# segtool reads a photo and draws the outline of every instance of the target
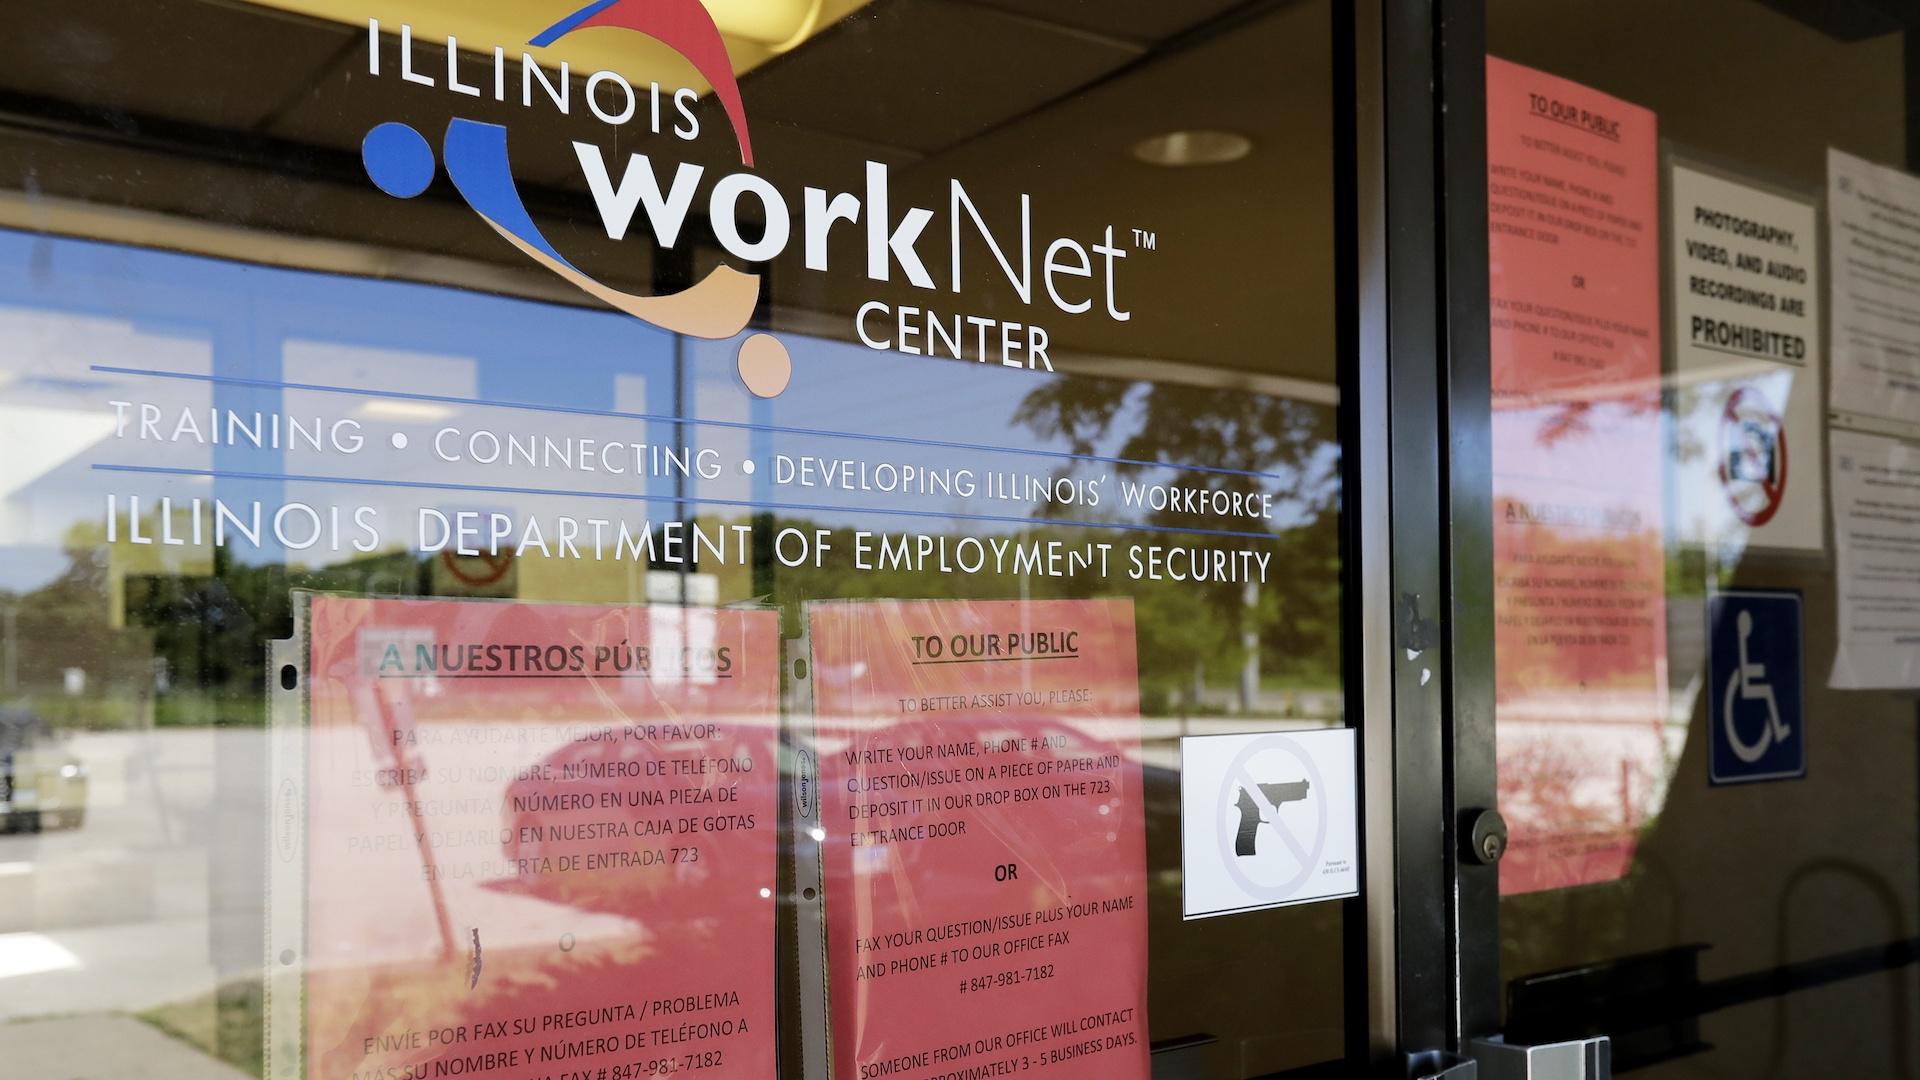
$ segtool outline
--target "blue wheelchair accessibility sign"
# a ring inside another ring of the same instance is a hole
[[[1708,676],[1706,691],[1708,713],[1710,781],[1715,785],[1805,777],[1806,771],[1806,736],[1803,713],[1801,596],[1795,591],[1726,591],[1708,598]]]

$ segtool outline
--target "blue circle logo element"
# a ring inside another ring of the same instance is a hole
[[[381,190],[394,197],[411,198],[423,192],[432,181],[436,170],[435,156],[426,139],[411,126],[397,122],[383,122],[369,131],[362,143],[362,158],[367,174]]]

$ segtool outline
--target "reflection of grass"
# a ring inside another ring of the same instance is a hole
[[[583,988],[627,988],[625,994],[592,1005],[640,1004],[648,962],[656,956],[656,946],[631,934],[612,941],[582,941],[571,953],[560,950],[559,942],[487,950],[479,984],[470,989],[468,956],[384,964],[358,964],[308,972],[305,984],[308,1074],[328,1077],[377,1076],[409,1064],[420,1066],[420,1075],[448,1076],[441,1062],[485,1045],[504,1049],[492,1036],[475,1036],[458,1046],[429,1043],[427,1047],[365,1050],[365,1038],[384,1033],[457,1029],[470,1032],[480,1020],[539,1015],[579,1007],[566,1003]],[[674,936],[717,952],[728,945],[717,918],[672,920]],[[569,1037],[564,1031],[544,1031],[540,1038],[549,1043]]]
[[[1270,692],[1297,691],[1337,693],[1341,692],[1341,682],[1337,675],[1318,672],[1297,672],[1263,675],[1260,680],[1261,690]]]
[[[1142,715],[1152,717],[1218,718],[1232,716],[1262,716],[1273,717],[1320,716],[1326,713],[1327,701],[1333,701],[1336,715],[1343,688],[1337,676],[1304,671],[1262,674],[1259,684],[1259,697],[1251,711],[1241,709],[1239,701],[1240,686],[1237,675],[1209,672],[1201,689],[1202,697],[1196,701],[1192,679],[1143,676],[1140,690]]]
[[[256,983],[235,983],[210,994],[186,1001],[163,1005],[138,1014],[138,1018],[166,1034],[188,1044],[253,1076],[261,1075],[263,1068],[263,1008],[261,987]]]
[[[266,720],[264,691],[218,693],[182,687],[155,696],[150,704],[155,727],[264,727]],[[55,730],[115,731],[141,727],[149,704],[128,693],[111,691],[69,697],[57,690],[31,693],[24,704]]]
[[[157,727],[179,726],[260,727],[266,724],[264,692],[219,694],[187,689],[176,689],[157,696],[154,703],[154,720]]]
[[[30,693],[23,704],[52,728],[74,730],[118,730],[133,726],[139,707],[133,697],[111,693],[69,696],[56,689]]]

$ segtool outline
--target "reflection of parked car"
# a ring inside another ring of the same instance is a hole
[[[10,831],[54,827],[79,828],[85,821],[89,777],[83,764],[64,746],[54,740],[43,721],[31,712],[14,709],[0,711],[0,827]]]

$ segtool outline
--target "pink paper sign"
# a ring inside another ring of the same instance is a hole
[[[1553,76],[1491,58],[1487,65],[1498,769],[1501,808],[1512,829],[1512,846],[1501,866],[1501,892],[1516,893],[1614,880],[1630,866],[1641,824],[1657,810],[1665,789],[1663,731],[1667,713],[1664,518],[1656,118],[1652,112]]]
[[[306,1075],[315,1079],[483,1076],[493,1080],[563,1076],[588,1067],[611,1078],[671,1075],[761,1080],[774,1075],[778,622],[773,612],[439,600],[316,598],[311,602],[307,803]]]
[[[1040,1072],[1065,1079],[1147,1080],[1148,1068],[1146,875],[1134,620],[1130,601],[945,601],[826,604],[809,608],[822,782],[823,848],[836,1076],[925,1080],[932,1077]]]

